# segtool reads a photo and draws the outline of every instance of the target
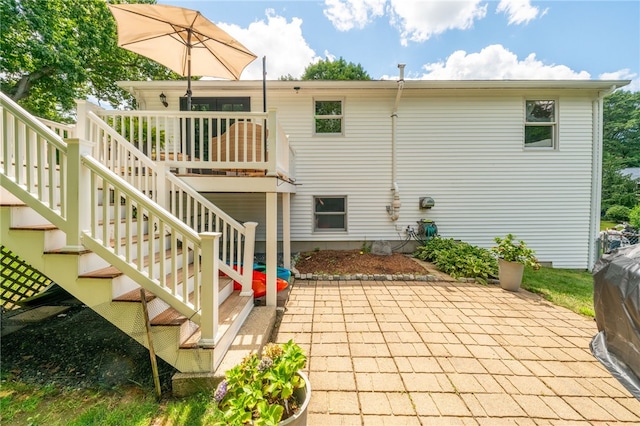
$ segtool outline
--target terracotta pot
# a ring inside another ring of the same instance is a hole
[[[294,415],[278,423],[278,425],[297,426],[305,426],[307,423],[307,416],[308,406],[311,396],[311,389],[309,380],[305,372],[299,371],[298,374],[305,382],[305,386],[294,391],[297,401],[302,401],[300,408]]]
[[[509,291],[519,291],[521,285],[524,269],[524,264],[517,262],[510,262],[503,259],[498,259],[499,265],[499,281],[502,288]]]

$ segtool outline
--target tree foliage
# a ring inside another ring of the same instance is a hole
[[[619,90],[604,98],[603,113],[604,118],[603,137],[604,151],[616,159],[622,168],[631,167],[640,167],[640,92],[631,92]]]
[[[610,208],[617,205],[632,208],[638,203],[637,191],[638,183],[627,175],[622,175],[619,170],[629,167],[640,167],[640,92],[616,91],[604,99],[603,106],[603,164],[601,213],[603,214]]]
[[[61,119],[75,110],[75,99],[85,99],[88,95],[106,101],[114,107],[132,102],[132,98],[114,83],[121,80],[176,79],[180,77],[156,62],[118,47],[116,23],[104,0],[0,0],[0,52],[0,84],[3,92],[35,115],[52,119]],[[155,3],[155,0],[140,0],[136,3]],[[130,1],[111,1],[121,3]]]
[[[337,60],[332,61],[328,59],[317,62],[306,67],[301,79],[304,80],[372,80],[369,75],[360,64],[348,63],[341,57]]]

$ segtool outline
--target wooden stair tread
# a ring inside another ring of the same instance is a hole
[[[123,294],[111,300],[118,302],[141,302],[140,292],[139,288]],[[163,323],[166,320],[157,320],[158,324],[153,323],[160,315],[164,315],[164,318],[168,318],[172,320],[181,316],[186,320],[186,318],[173,308],[170,307],[151,321],[152,325],[172,325]],[[232,279],[221,279],[219,283],[219,290],[222,291],[228,285],[233,285]],[[147,302],[151,301],[157,296],[149,290],[145,290],[145,297]],[[193,301],[193,292],[191,292],[189,296],[190,301]]]
[[[188,318],[172,308],[169,308],[164,311],[152,319],[149,323],[153,326],[178,326],[182,324],[188,320]]]
[[[55,225],[51,224],[42,224],[40,225],[32,225],[16,226],[12,226],[11,225],[10,230],[55,230],[59,229]]]
[[[221,304],[219,312],[219,326],[218,331],[220,335],[224,334],[230,327],[238,314],[243,308],[252,296],[240,296],[240,291],[235,291]],[[201,331],[199,327],[190,337],[180,344],[180,349],[196,349],[201,336]]]
[[[98,278],[100,279],[115,278],[123,274],[119,269],[112,265],[111,265],[104,268],[78,275],[82,278]],[[171,258],[171,249],[167,249],[165,252],[165,259]],[[149,266],[149,257],[150,256],[146,255],[143,261],[145,266]],[[176,255],[180,255],[182,252],[182,248],[178,248],[176,251]]]

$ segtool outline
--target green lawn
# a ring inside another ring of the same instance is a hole
[[[535,272],[532,268],[525,268],[522,287],[527,290],[541,295],[546,299],[557,305],[565,307],[577,313],[591,317],[595,317],[593,298],[593,278],[591,273],[587,271],[577,270],[543,268]]]
[[[604,221],[604,220],[600,222],[600,230],[603,231],[605,230],[614,228],[617,224],[616,222]]]

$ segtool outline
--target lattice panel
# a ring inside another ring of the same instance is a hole
[[[0,245],[0,303],[4,311],[18,308],[17,302],[23,299],[36,295],[48,287],[52,282],[50,279],[34,269],[27,263],[5,247]]]

